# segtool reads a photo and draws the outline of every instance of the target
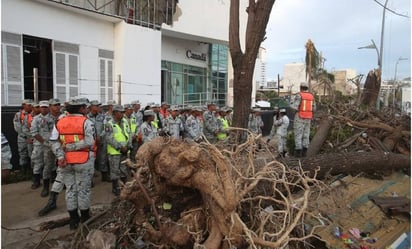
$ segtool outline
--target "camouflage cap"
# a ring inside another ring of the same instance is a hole
[[[45,100],[41,101],[40,101],[38,105],[40,106],[38,107],[48,107],[49,105],[49,101]]]
[[[172,105],[170,109],[172,110],[170,111],[179,111],[179,107],[175,105],[173,107]]]
[[[125,104],[123,105],[124,109],[133,109],[131,104]]]
[[[116,101],[114,100],[108,100],[107,103],[107,105],[116,105]]]
[[[101,102],[97,100],[92,100],[91,102],[90,100],[90,105],[97,106],[101,105]]]
[[[284,108],[283,108],[278,111],[281,113],[286,113],[286,109]]]
[[[125,111],[124,107],[120,105],[114,105],[112,111],[116,111],[123,112]]]
[[[144,112],[144,116],[154,116],[154,112],[151,110],[145,110]]]
[[[300,85],[300,87],[304,87],[308,88],[309,87],[307,82],[302,82]]]
[[[35,108],[40,107],[39,103],[34,102],[32,106]]]
[[[55,105],[59,104],[60,106],[61,102],[58,98],[51,98],[50,100],[49,98],[48,104],[51,105]]]
[[[131,105],[140,104],[141,104],[139,100],[135,100],[131,102]]]
[[[71,97],[69,101],[68,100],[68,105],[87,105],[89,101],[88,100],[87,98],[81,97]]]
[[[33,105],[34,101],[31,99],[24,99],[22,102],[22,104]]]

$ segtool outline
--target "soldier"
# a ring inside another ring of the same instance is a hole
[[[164,132],[171,134],[169,135],[175,138],[180,139],[183,134],[184,128],[183,123],[180,117],[178,116],[179,112],[179,108],[176,106],[172,106],[171,109],[171,113],[164,121]]]
[[[163,117],[160,113],[160,108],[159,104],[155,104],[153,103],[150,107],[154,114],[154,118],[152,122],[151,123],[152,127],[159,131],[163,129]]]
[[[289,124],[289,119],[286,114],[286,109],[283,108],[279,110],[279,119],[275,120],[273,126],[277,127],[276,135],[277,133],[278,151],[280,157],[285,157],[287,150],[287,131]]]
[[[141,141],[139,142],[138,136],[137,136],[141,126],[143,122],[143,111],[139,110],[141,106],[139,101],[137,99],[136,101],[132,101],[131,104],[133,108],[133,111],[132,116],[134,117],[136,124],[136,137],[132,142],[132,147],[131,154],[130,156],[132,161],[135,161],[135,157]]]
[[[127,178],[128,170],[126,165],[121,163],[123,161],[128,157],[129,150],[132,145],[130,137],[130,130],[129,126],[127,122],[123,117],[124,113],[124,108],[120,105],[115,105],[113,108],[113,119],[109,122],[105,128],[106,137],[107,145],[107,150],[110,168],[110,176],[112,183],[112,191],[116,196],[120,195],[119,182],[118,183],[119,177],[124,184]]]
[[[29,99],[25,99],[22,103],[22,107],[20,111],[16,113],[13,120],[14,128],[18,135],[17,139],[19,159],[19,163],[20,169],[24,169],[22,170],[27,171],[31,170],[30,159],[32,151],[32,144],[33,142],[30,133],[30,126],[33,118],[31,114],[32,110],[32,105],[33,101]]]
[[[135,151],[133,151],[134,147],[138,141],[137,138],[138,132],[137,127],[138,127],[136,119],[134,115],[132,115],[133,113],[133,109],[131,104],[126,104],[123,106],[125,111],[124,116],[124,118],[127,122],[129,126],[130,130],[130,138],[132,142],[132,147],[130,153],[130,159],[134,161],[135,161],[135,157],[136,153],[132,153]]]
[[[79,221],[84,222],[91,217],[89,212],[91,201],[91,181],[94,171],[94,153],[93,149],[95,144],[94,136],[95,132],[93,122],[86,117],[87,110],[86,103],[82,100],[74,98],[69,101],[67,107],[68,114],[57,121],[50,137],[51,148],[57,159],[63,181],[66,186],[66,204],[70,217],[70,230],[77,229]],[[80,210],[81,216],[79,219],[78,210]]]
[[[223,107],[224,108],[219,109],[219,117],[217,118],[218,126],[219,131],[217,135],[217,140],[221,141],[225,141],[227,139],[229,131],[229,124],[227,119],[226,118],[226,113],[227,109]]]
[[[269,143],[272,138],[276,135],[277,127],[275,124],[276,120],[278,120],[279,116],[279,109],[278,107],[274,107],[273,120],[271,131],[266,142],[267,143]]]
[[[139,136],[141,136],[142,143],[148,142],[152,140],[154,138],[158,136],[158,130],[154,127],[153,126],[153,122],[155,114],[152,110],[147,110],[145,111],[144,112],[143,123],[140,128],[139,133],[140,133]]]
[[[49,139],[52,131],[55,124],[55,120],[49,115],[49,101],[41,101],[39,102],[41,113],[33,118],[33,121],[31,127],[31,134],[34,139],[33,145],[34,145],[32,156],[31,158],[33,166],[33,183],[31,187],[33,189],[37,189],[40,185],[40,179],[42,175],[43,181],[43,189],[41,192],[41,197],[46,197],[49,193],[50,181],[52,174],[56,167],[54,154],[53,154],[49,145]]]
[[[208,103],[207,105],[207,109],[208,110],[203,113],[203,133],[207,139],[210,143],[216,143],[217,139],[217,135],[219,131],[218,128],[217,120],[215,115],[216,107],[214,103]]]
[[[1,159],[2,177],[2,181],[5,181],[7,178],[12,168],[12,164],[10,162],[12,155],[12,153],[7,139],[3,133],[1,133],[1,148],[2,146],[1,153]]]
[[[162,120],[164,120],[171,114],[168,111],[169,106],[167,102],[162,102],[161,105],[159,112],[160,116],[161,114]]]
[[[257,134],[262,134],[262,129],[264,125],[263,121],[261,118],[260,112],[260,108],[253,108],[251,114],[249,115],[248,128],[252,133]]]
[[[315,109],[315,103],[313,94],[309,92],[309,88],[307,83],[303,82],[300,86],[300,92],[296,95],[292,104],[291,105],[292,109],[296,112],[294,118],[294,125],[295,147],[295,157],[305,157],[306,155],[309,144],[309,140],[311,121],[313,117],[313,112]]]
[[[96,148],[97,146],[96,152],[95,169],[101,172],[102,182],[111,182],[108,172],[107,159],[106,161],[107,153],[104,131],[104,126],[105,118],[101,111],[101,103],[97,100],[90,101],[89,112],[86,116],[94,123],[96,134]]]
[[[40,114],[41,110],[39,103],[33,103],[32,108],[32,113],[33,119],[36,115]]]
[[[190,114],[186,121],[186,138],[190,140],[192,140],[196,142],[201,142],[202,130],[200,118],[202,112],[202,108],[200,107],[194,107],[190,113]]]

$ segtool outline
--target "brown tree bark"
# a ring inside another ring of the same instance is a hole
[[[379,70],[373,70],[375,71],[370,71],[367,76],[362,94],[362,99],[361,103],[366,106],[369,107],[373,107],[377,104],[376,103],[380,89],[380,74]]]
[[[239,35],[239,0],[230,0],[229,45],[234,72],[234,79],[233,83],[234,89],[234,103],[233,126],[243,128],[247,128],[248,116],[250,112],[251,105],[251,101],[253,74],[256,60],[260,45],[264,38],[266,28],[270,15],[275,0],[249,0],[249,5],[246,10],[248,14],[246,33],[245,52],[242,52]]]
[[[304,158],[299,160],[295,158],[288,159],[285,163],[290,167],[297,167],[301,164],[304,171],[309,171],[312,177],[316,169],[320,170],[317,173],[317,178],[320,179],[324,178],[327,174],[334,175],[345,173],[356,174],[361,172],[368,173],[374,173],[377,171],[389,171],[406,170],[410,171],[410,157],[401,154],[376,152],[353,152],[349,153],[335,153],[323,154],[311,157]]]
[[[329,131],[332,125],[332,120],[327,116],[323,116],[320,122],[319,126],[315,135],[312,139],[309,146],[307,153],[307,156],[310,157],[316,155],[320,150],[325,140],[327,139]]]

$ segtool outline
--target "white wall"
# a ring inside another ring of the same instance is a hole
[[[27,0],[6,0],[1,2],[1,23],[2,31],[35,36],[82,45],[97,47],[102,49],[113,50],[114,46],[113,27],[113,23],[83,15],[37,1]],[[90,34],[92,29],[93,35]]]
[[[282,92],[287,92],[291,88],[292,93],[296,93],[300,91],[300,83],[305,82],[306,82],[306,75],[305,64],[303,63],[291,63],[289,64],[285,64],[284,69],[283,75],[283,79],[281,81],[281,85],[283,85],[283,89]]]
[[[117,81],[117,77],[120,73],[122,82],[121,89],[121,100],[122,104],[129,103],[134,100],[139,100],[143,106],[149,102],[160,103],[161,99],[161,32],[122,22],[115,25],[114,37],[116,37],[115,44],[115,81]],[[117,84],[115,84],[115,97],[118,92]]]
[[[162,45],[161,43],[162,51],[162,60],[164,60],[183,64],[196,66],[198,67],[207,68],[207,64],[209,60],[208,55],[208,44],[192,41],[184,40],[172,37],[162,36]],[[197,60],[189,58],[186,55],[187,50],[191,50],[193,52],[200,53],[206,53],[207,57],[206,61]]]

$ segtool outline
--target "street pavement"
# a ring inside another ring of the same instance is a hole
[[[60,228],[53,229],[49,231],[38,231],[40,224],[47,221],[60,219],[68,216],[65,203],[65,189],[58,195],[57,208],[44,217],[38,217],[38,211],[42,209],[46,204],[49,197],[40,197],[42,186],[35,190],[31,190],[31,180],[17,183],[4,185],[1,186],[1,208],[2,212],[1,219],[2,230],[1,237],[1,248],[14,249],[27,248],[34,245],[37,245],[42,238],[47,232],[47,239],[53,238],[57,238],[70,232],[68,225]],[[100,209],[109,206],[114,198],[114,196],[111,191],[111,183],[107,182],[101,182],[100,174],[96,173],[94,179],[94,186],[92,189],[92,206],[91,210],[93,216],[93,210]]]

